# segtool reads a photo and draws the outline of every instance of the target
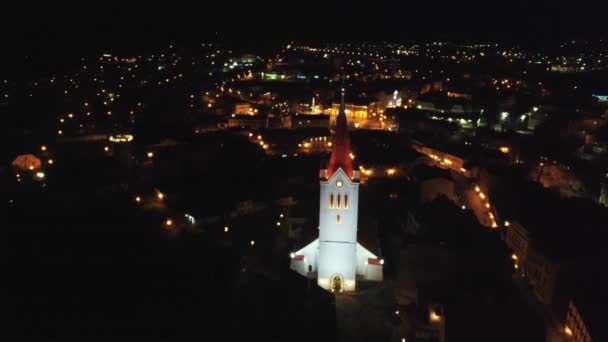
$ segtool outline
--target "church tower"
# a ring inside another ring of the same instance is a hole
[[[357,279],[377,281],[382,280],[382,268],[383,262],[357,242],[358,201],[360,173],[353,166],[354,157],[352,153],[345,110],[344,91],[342,88],[340,110],[336,120],[336,127],[331,154],[327,167],[320,170],[320,200],[319,223],[319,238],[297,252],[291,254],[291,268],[302,274],[311,278],[316,277],[319,286],[332,292],[355,291]]]

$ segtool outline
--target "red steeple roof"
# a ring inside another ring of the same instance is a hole
[[[336,131],[332,145],[332,150],[330,159],[327,168],[327,178],[330,178],[338,168],[341,168],[351,180],[354,176],[353,167],[353,163],[351,157],[351,146],[347,120],[345,112],[344,93],[344,87],[341,90],[341,101],[339,113],[336,119]]]

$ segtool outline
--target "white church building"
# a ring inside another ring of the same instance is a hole
[[[357,242],[358,206],[359,183],[360,177],[359,171],[353,167],[351,148],[344,102],[344,89],[342,89],[342,97],[340,111],[336,120],[336,131],[333,142],[331,156],[326,168],[320,170],[320,190],[319,237],[303,248],[291,254],[291,269],[309,278],[316,278],[319,286],[331,292],[355,291],[357,281],[381,281],[383,277],[383,260],[379,258]]]

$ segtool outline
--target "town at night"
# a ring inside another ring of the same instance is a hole
[[[66,4],[7,7],[0,15],[4,39],[0,70],[0,249],[2,277],[0,304],[6,326],[0,334],[5,341],[352,341],[420,342],[487,341],[608,341],[608,329],[600,324],[607,302],[606,287],[608,200],[608,35],[605,5],[512,2],[495,8],[485,3],[360,3],[137,4],[108,1],[77,7]]]

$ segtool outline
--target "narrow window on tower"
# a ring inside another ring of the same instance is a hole
[[[341,196],[342,195],[338,194],[337,199],[337,208],[339,209],[341,206]]]
[[[336,218],[336,223],[339,224],[341,223],[341,219],[340,215],[337,215]]]
[[[329,208],[333,208],[334,206],[334,195],[332,194],[330,195]]]
[[[349,195],[345,194],[344,199],[344,208],[347,209],[348,209],[348,196]]]

